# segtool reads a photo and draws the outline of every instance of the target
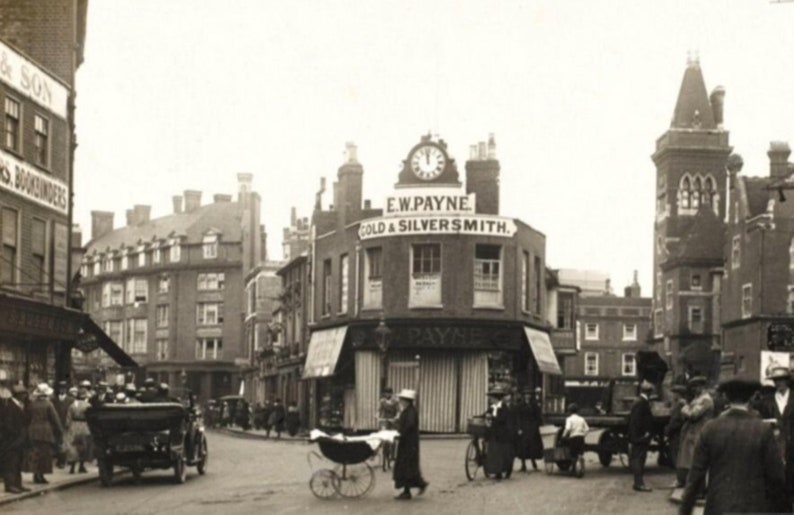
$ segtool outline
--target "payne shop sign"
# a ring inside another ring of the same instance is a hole
[[[422,188],[398,192],[393,196],[387,197],[384,216],[363,221],[359,228],[359,239],[364,240],[381,237],[434,234],[460,234],[505,237],[512,237],[516,231],[514,219],[491,215],[479,215],[475,213],[475,194],[462,194],[460,189]]]

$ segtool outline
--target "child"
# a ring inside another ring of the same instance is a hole
[[[584,440],[585,436],[590,429],[584,418],[578,415],[578,407],[575,403],[571,403],[568,408],[570,414],[566,419],[565,427],[561,437],[566,443],[571,452],[571,458],[575,461],[584,451]]]

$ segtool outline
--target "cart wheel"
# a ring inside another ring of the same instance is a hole
[[[141,479],[142,472],[142,468],[141,467],[136,465],[136,466],[131,467],[131,471],[133,478],[134,485],[135,484],[139,484]]]
[[[613,458],[613,453],[606,451],[598,451],[598,457],[600,464],[604,467],[609,467]]]
[[[570,460],[562,460],[556,462],[557,467],[562,471],[565,472],[572,468],[573,462]]]
[[[375,476],[374,471],[370,465],[366,463],[356,464],[357,465],[338,466],[335,473],[338,478],[338,484],[337,491],[341,496],[349,498],[356,498],[367,494],[374,488],[375,480]]]
[[[465,466],[465,471],[467,479],[470,481],[474,480],[481,463],[480,453],[474,441],[470,441],[466,449]]]
[[[310,480],[309,485],[312,492],[315,496],[321,499],[329,499],[335,496],[339,488],[339,478],[332,470],[326,469],[321,469],[313,473]]]
[[[552,461],[548,461],[544,460],[544,469],[546,473],[547,474],[551,475],[553,473],[554,467],[554,462]]]
[[[208,447],[206,437],[202,437],[199,450],[200,460],[196,463],[197,470],[200,475],[204,475],[206,471],[208,460]]]
[[[584,455],[577,457],[579,458],[572,463],[573,469],[573,473],[575,477],[580,478],[584,477],[585,468],[585,464]]]
[[[100,482],[103,487],[107,487],[111,485],[113,477],[113,463],[106,459],[98,459],[98,465]]]
[[[177,483],[181,484],[185,483],[186,479],[186,474],[187,472],[184,460],[181,456],[174,461],[173,469],[174,467],[174,476]]]

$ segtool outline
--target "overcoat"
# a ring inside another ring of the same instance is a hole
[[[677,468],[677,463],[678,453],[680,446],[681,431],[684,424],[684,419],[681,411],[686,402],[686,401],[682,399],[672,405],[669,421],[665,428],[665,432],[668,442],[669,450],[673,466]]]
[[[520,433],[518,436],[518,444],[516,447],[516,457],[520,459],[542,459],[544,447],[540,431],[540,427],[542,423],[540,408],[536,402],[533,400],[528,403],[522,401],[516,402],[515,409],[518,429]]]
[[[67,394],[63,399],[56,397],[52,400],[53,405],[55,409],[58,414],[59,420],[62,426],[64,426],[66,421],[66,417],[68,409],[75,400],[72,396]]]
[[[426,483],[422,477],[420,467],[419,437],[418,414],[413,404],[409,404],[400,414],[397,425],[397,429],[400,434],[397,447],[397,454],[393,471],[393,477],[395,484],[395,488],[425,487]]]
[[[491,426],[487,438],[487,448],[484,466],[485,472],[492,475],[508,473],[512,468],[515,457],[515,439],[517,431],[513,409],[500,403],[488,409],[491,416]]]
[[[633,404],[629,415],[628,424],[628,434],[630,443],[635,444],[648,444],[650,440],[650,434],[652,430],[653,419],[650,404],[647,398],[640,396]]]
[[[52,403],[46,398],[38,398],[31,401],[28,406],[30,423],[29,421],[28,432],[30,441],[36,443],[46,443],[54,446],[56,442],[56,438],[62,434],[62,426],[60,422],[59,417]]]
[[[677,468],[689,469],[692,462],[695,446],[699,435],[705,425],[714,415],[714,404],[712,398],[706,391],[701,394],[683,407],[681,412],[685,419],[681,434],[680,447],[676,462]]]
[[[791,504],[785,491],[783,463],[780,458],[772,429],[754,414],[742,409],[730,408],[715,419],[707,422],[700,435],[694,454],[680,510],[682,514],[689,515],[692,511],[696,498],[708,475],[708,487],[704,515],[756,512],[791,513]]]

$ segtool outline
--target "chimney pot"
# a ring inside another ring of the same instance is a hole
[[[481,160],[485,160],[487,155],[486,150],[486,143],[484,142],[479,142],[478,145],[478,159]]]
[[[227,194],[214,194],[213,199],[213,203],[231,202],[232,198],[232,196]]]
[[[470,146],[470,155],[469,159],[472,160],[476,160],[478,157],[478,146],[475,144],[471,145]]]
[[[777,179],[783,179],[787,177],[788,173],[788,159],[791,153],[788,143],[784,141],[774,141],[770,143],[770,148],[767,154],[770,161],[770,177]]]
[[[131,226],[135,225],[135,213],[133,209],[127,209],[125,215],[126,213],[126,224],[127,226]]]
[[[364,202],[364,209],[368,210],[371,209],[371,200],[369,199],[365,199]]]
[[[357,163],[357,146],[352,142],[347,142],[346,145],[347,163]]]
[[[173,207],[173,212],[174,214],[178,214],[182,213],[182,196],[180,195],[176,195],[172,197]]]

